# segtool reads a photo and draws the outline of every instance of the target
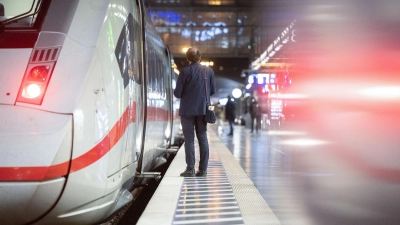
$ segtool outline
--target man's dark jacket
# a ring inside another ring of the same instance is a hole
[[[181,99],[180,103],[179,116],[190,115],[206,115],[206,103],[205,84],[204,80],[206,74],[207,80],[207,90],[209,95],[207,100],[211,101],[210,100],[209,96],[213,95],[216,91],[214,73],[212,69],[208,67],[202,65],[198,63],[193,63],[186,67],[181,70],[178,78],[174,92],[174,96]]]

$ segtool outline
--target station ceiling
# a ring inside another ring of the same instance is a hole
[[[294,15],[291,11],[290,0],[146,0],[145,5],[153,22],[164,41],[169,47],[173,55],[178,68],[185,66],[187,63],[184,53],[186,48],[191,47],[198,47],[203,54],[202,61],[208,61],[213,63],[212,67],[216,74],[243,83],[245,79],[242,75],[242,71],[248,69],[253,60],[263,53],[272,42],[293,19]]]

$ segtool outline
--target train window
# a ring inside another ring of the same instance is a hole
[[[154,56],[152,46],[150,42],[146,40],[146,45],[147,49],[146,53],[147,67],[147,74],[146,72],[147,78],[148,88],[150,92],[149,96],[147,96],[151,99],[153,99],[154,83]]]
[[[141,84],[142,82],[141,74],[142,68],[142,51],[141,45],[142,47],[141,38],[141,30],[139,25],[137,21],[135,20],[134,19],[133,26],[133,32],[134,46],[136,50],[134,53],[135,55],[135,64],[134,79],[136,83]]]
[[[166,72],[164,63],[161,63],[161,77],[160,81],[161,89],[162,98],[165,99],[166,96],[165,95],[166,89],[165,76],[167,76],[167,73]]]
[[[157,72],[156,68],[157,64],[156,56],[155,52],[153,48],[151,48],[151,62],[153,62],[149,65],[151,65],[151,71],[152,71],[150,75],[152,78],[152,85],[151,85],[153,93],[155,93],[157,90]],[[157,98],[156,97],[156,95],[153,95],[153,99]],[[151,46],[150,44],[149,46]]]
[[[161,75],[160,70],[160,60],[158,56],[157,54],[157,56],[156,60],[157,58],[156,71],[156,75],[157,79],[156,83],[157,93],[160,94],[161,94],[161,89],[160,80],[161,78],[160,73]],[[160,99],[160,95],[157,95],[157,99]]]
[[[134,20],[132,14],[129,15],[120,34],[115,51],[115,54],[119,65],[120,71],[124,81],[124,87],[126,88],[129,83],[129,80],[134,79],[137,83],[141,83],[140,79],[139,70],[140,72],[139,62],[137,59],[137,51],[140,51],[140,48],[137,48],[137,42],[135,32],[135,28],[137,24]]]
[[[0,4],[0,33],[1,35],[0,48],[32,48],[36,41],[50,3],[50,0],[40,0],[42,1],[32,0],[28,1],[2,0]]]
[[[4,0],[0,6],[0,26],[2,26],[4,30],[15,28],[21,29],[28,28],[32,28],[34,25],[37,17],[41,9],[42,3],[44,1],[34,1],[36,0],[26,1]]]

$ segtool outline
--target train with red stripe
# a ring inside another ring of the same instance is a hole
[[[173,95],[173,80],[177,78],[172,68],[172,56],[149,19],[142,0],[38,0],[26,1],[2,0],[0,4],[0,200],[0,224],[96,224],[107,218],[132,201],[132,190],[145,179],[160,177],[154,169],[166,161],[167,156],[177,150],[176,144],[183,140],[179,133],[179,120],[177,116],[177,100]]]

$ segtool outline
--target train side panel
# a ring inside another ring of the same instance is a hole
[[[88,79],[74,113],[74,145],[71,166],[71,171],[63,194],[56,206],[40,223],[53,223],[56,216],[58,223],[67,224],[78,221],[85,224],[89,224],[102,219],[109,214],[125,190],[121,187],[134,176],[136,166],[133,162],[136,155],[132,149],[126,149],[127,141],[132,141],[131,134],[125,131],[134,131],[128,128],[134,120],[134,96],[130,96],[132,85],[124,86],[124,79],[121,74],[114,50],[129,12],[133,11],[130,1],[126,1],[117,5],[112,3],[103,5],[103,10],[108,9],[101,19],[85,18],[90,12],[82,10],[90,8],[87,2],[80,2],[74,22],[71,26],[72,31],[87,29],[82,25],[82,21],[96,21],[102,24],[99,36],[87,75]],[[94,14],[102,9],[92,7]],[[125,160],[125,155],[131,158]],[[92,22],[84,25],[91,26]],[[80,34],[75,32],[76,36]]]
[[[105,218],[133,199],[129,192],[141,172],[150,171],[160,164],[154,160],[163,155],[173,142],[172,123],[172,92],[170,63],[165,46],[152,25],[147,19],[144,30],[139,5],[141,1],[117,0],[74,0],[68,1],[58,0],[46,1],[42,4],[48,4],[48,10],[42,26],[38,31],[37,43],[26,49],[3,49],[4,43],[0,43],[0,54],[9,56],[10,61],[1,57],[0,64],[6,73],[4,82],[0,87],[7,89],[8,97],[0,97],[1,105],[0,148],[5,157],[0,158],[0,222],[7,224],[24,224],[28,223],[43,224],[93,224]],[[18,89],[24,76],[24,70],[29,70],[42,64],[50,68],[51,76],[43,100],[35,104],[15,100],[18,93],[10,89]],[[54,59],[34,62],[35,54],[49,55],[54,53]],[[6,10],[11,8],[8,0]],[[9,66],[10,62],[17,65],[13,67]]]

